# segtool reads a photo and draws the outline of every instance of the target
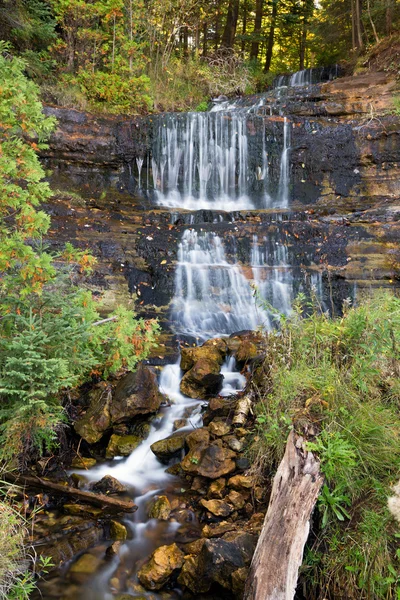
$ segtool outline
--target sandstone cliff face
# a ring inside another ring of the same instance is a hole
[[[291,177],[291,211],[277,216],[273,211],[238,211],[234,212],[167,210],[155,207],[150,200],[139,196],[135,179],[136,159],[149,159],[157,116],[139,117],[97,116],[72,110],[48,107],[46,111],[58,117],[58,127],[42,157],[46,165],[54,171],[50,181],[58,193],[47,208],[53,219],[51,243],[58,246],[70,239],[83,248],[88,246],[100,261],[91,282],[93,290],[105,293],[107,307],[131,302],[132,294],[137,295],[140,310],[145,314],[157,316],[166,321],[173,292],[178,242],[187,226],[204,231],[216,231],[236,253],[236,257],[244,267],[250,261],[251,239],[254,234],[286,246],[294,277],[299,281],[317,272],[322,273],[323,293],[328,304],[334,299],[337,305],[361,286],[394,286],[399,279],[400,165],[400,118],[393,114],[392,102],[396,83],[384,73],[371,73],[299,89],[292,89],[282,96],[272,91],[262,109],[266,131],[277,137],[282,134],[282,115],[290,115],[291,129],[290,171]],[[279,170],[278,157],[272,157],[271,169]],[[71,190],[79,193],[82,199],[77,202]],[[254,102],[254,97],[241,102]]]

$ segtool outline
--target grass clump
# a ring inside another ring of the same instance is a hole
[[[281,331],[269,333],[267,357],[262,368],[264,375],[258,391],[257,423],[258,433],[256,450],[272,471],[283,456],[288,431],[293,428],[308,439],[308,446],[320,459],[325,478],[307,547],[300,579],[302,596],[310,600],[341,598],[360,600],[400,598],[400,530],[387,505],[393,486],[399,478],[400,462],[400,391],[399,376],[400,300],[389,293],[381,293],[363,301],[356,307],[345,306],[341,318],[331,318],[314,306],[306,306],[305,298],[299,298],[290,317],[282,320]]]

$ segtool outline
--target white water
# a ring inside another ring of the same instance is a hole
[[[228,101],[218,105],[208,113],[189,113],[185,116],[169,114],[158,116],[158,129],[153,147],[151,163],[154,187],[158,204],[169,207],[179,207],[191,210],[214,209],[229,211],[255,208],[255,197],[258,208],[287,207],[287,193],[282,204],[281,191],[278,198],[272,199],[268,191],[270,186],[265,121],[268,117],[257,116],[257,110],[266,103],[262,97],[253,106],[244,107]],[[288,146],[281,149],[281,161],[288,162]],[[260,194],[260,181],[264,182]],[[251,147],[253,159],[249,160]]]

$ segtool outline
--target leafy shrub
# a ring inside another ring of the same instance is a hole
[[[119,113],[123,112],[128,113],[139,113],[148,112],[152,107],[152,100],[149,94],[149,89],[150,79],[145,75],[141,75],[137,77],[129,77],[110,72],[96,71],[93,73],[85,70],[81,70],[76,77],[76,81],[94,109],[105,109],[110,112]]]

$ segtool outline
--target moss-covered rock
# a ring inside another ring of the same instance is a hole
[[[128,488],[117,480],[117,479],[109,475],[105,475],[102,479],[95,483],[92,487],[93,491],[99,492],[105,494],[118,494],[126,492]]]
[[[111,426],[110,404],[111,400],[111,391],[109,386],[105,385],[101,385],[90,392],[89,399],[89,406],[85,414],[74,423],[74,429],[82,438],[90,444],[96,443],[101,439],[103,435]]]
[[[205,447],[195,446],[185,457],[181,463],[181,466],[184,471],[206,477],[210,479],[217,479],[234,471],[236,466],[234,461],[235,453],[227,448],[222,448],[214,444]]]
[[[179,456],[182,450],[185,446],[185,439],[187,435],[187,432],[182,433],[178,433],[171,436],[162,440],[157,441],[151,445],[151,450],[157,457],[160,461],[167,464],[174,456]]]
[[[112,424],[127,422],[139,415],[143,415],[153,413],[157,411],[163,399],[162,395],[159,391],[156,374],[151,368],[140,363],[136,371],[126,374],[119,382],[115,390],[110,407],[110,413]]]
[[[175,543],[174,544],[161,546],[154,551],[150,558],[138,572],[138,577],[140,582],[146,589],[153,590],[160,590],[167,582],[174,571],[182,567],[184,560],[184,554]]]
[[[223,377],[221,373],[221,365],[216,359],[205,357],[197,360],[193,367],[183,375],[180,385],[180,389],[182,393],[189,397],[194,398],[206,399],[213,395],[218,394],[222,387]]]
[[[134,435],[122,435],[113,434],[110,439],[106,451],[106,458],[113,458],[116,456],[127,456],[131,454],[138,446],[142,442],[142,438],[138,436]]]
[[[118,521],[114,520],[110,520],[110,532],[111,538],[117,541],[123,541],[127,538],[128,534],[127,529],[123,524]]]
[[[154,500],[151,504],[149,508],[148,514],[149,518],[157,519],[162,520],[168,520],[170,516],[171,512],[171,504],[166,496],[160,496]]]

